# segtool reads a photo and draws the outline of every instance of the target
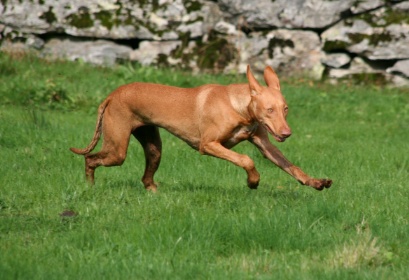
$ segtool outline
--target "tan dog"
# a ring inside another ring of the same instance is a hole
[[[258,186],[260,177],[253,162],[249,157],[229,150],[241,141],[247,140],[254,144],[264,156],[299,181],[301,184],[311,186],[318,190],[331,187],[332,180],[311,178],[285,158],[281,152],[269,141],[268,132],[280,143],[292,134],[286,120],[288,106],[280,91],[279,79],[271,67],[265,67],[264,78],[268,87],[261,86],[247,67],[248,84],[216,85],[205,85],[194,88],[181,88],[157,84],[141,83],[132,83],[120,87],[110,94],[99,107],[95,134],[89,146],[84,149],[70,148],[75,154],[85,155],[85,172],[89,183],[94,184],[94,172],[97,167],[121,165],[125,159],[131,133],[137,138],[144,149],[146,165],[142,181],[147,190],[156,191],[157,186],[154,182],[154,175],[160,164],[162,144],[158,128],[164,128],[201,153],[227,160],[244,169],[247,173],[247,185],[254,190]],[[105,138],[100,152],[91,154],[102,133]]]

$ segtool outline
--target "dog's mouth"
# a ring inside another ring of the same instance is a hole
[[[264,123],[264,125],[268,132],[274,137],[276,141],[280,142],[284,142],[286,139],[287,138],[283,137],[280,136],[275,133],[274,132],[268,125]]]

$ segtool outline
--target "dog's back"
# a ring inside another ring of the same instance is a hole
[[[233,90],[228,91],[227,88],[234,86],[212,85],[206,85],[194,88],[183,88],[171,86],[148,83],[132,83],[120,87],[113,92],[108,98],[110,99],[110,105],[107,109],[109,114],[110,107],[121,108],[129,112],[129,116],[135,119],[136,122],[161,127],[187,142],[192,147],[197,148],[200,141],[202,123],[223,118],[229,110],[234,110],[229,95]]]

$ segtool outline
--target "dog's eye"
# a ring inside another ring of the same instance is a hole
[[[269,108],[267,109],[268,113],[273,113],[273,109],[271,108]]]

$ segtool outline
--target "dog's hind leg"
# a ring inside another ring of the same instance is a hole
[[[158,127],[154,126],[146,125],[148,126],[143,126],[136,129],[133,134],[138,140],[141,144],[144,150],[146,163],[144,174],[142,180],[146,190],[149,190],[155,192],[157,187],[154,181],[154,175],[158,168],[161,160],[162,144],[160,136]]]
[[[102,148],[99,152],[85,155],[85,172],[87,180],[90,184],[94,184],[94,173],[96,168],[100,166],[107,166],[105,167],[122,165],[126,157],[127,150],[132,129],[130,125],[123,122],[119,113],[114,117],[108,113],[105,113],[102,130],[103,138]]]

